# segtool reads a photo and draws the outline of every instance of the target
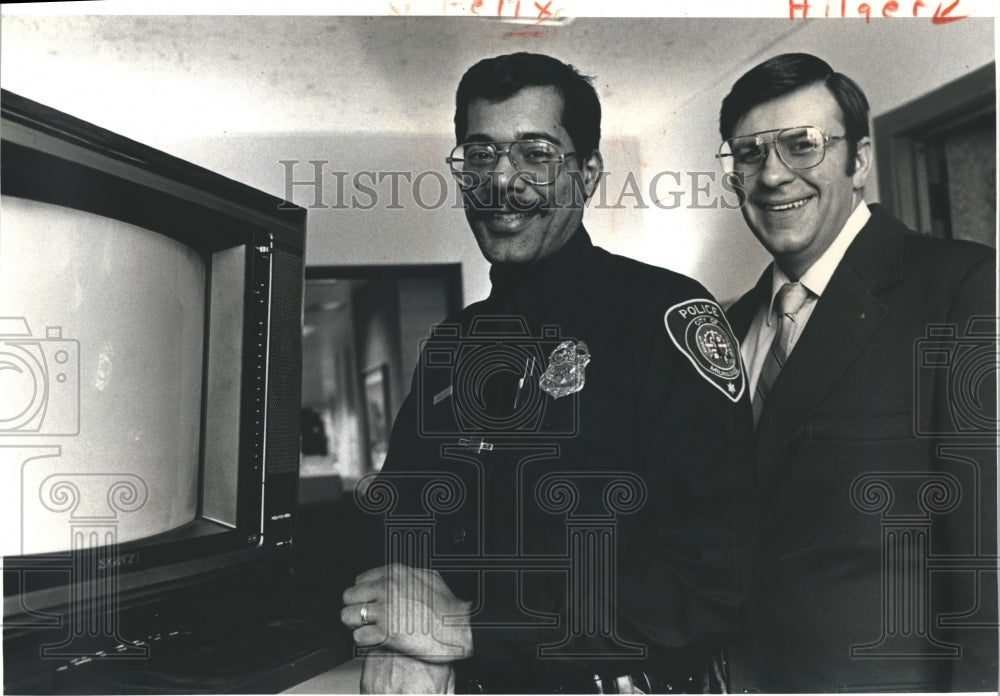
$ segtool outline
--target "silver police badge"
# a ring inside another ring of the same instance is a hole
[[[585,369],[590,360],[590,354],[587,345],[582,341],[567,340],[560,343],[551,354],[547,367],[541,376],[539,383],[540,388],[547,393],[556,398],[579,392],[585,386]]]
[[[710,299],[693,299],[673,306],[665,313],[664,322],[671,339],[693,364],[699,374],[734,402],[738,401],[743,394],[745,383],[738,342],[731,329],[720,306]]]

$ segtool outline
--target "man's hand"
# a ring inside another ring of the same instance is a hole
[[[343,597],[345,606],[341,613],[342,622],[354,631],[354,641],[359,646],[378,646],[428,662],[441,663],[470,657],[472,653],[472,634],[468,619],[471,603],[460,600],[453,594],[437,571],[419,570],[398,563],[369,570],[358,576],[354,585],[345,591]]]
[[[388,650],[379,649],[368,653],[363,662],[360,690],[362,694],[442,694],[455,693],[455,674],[451,665],[426,662]]]

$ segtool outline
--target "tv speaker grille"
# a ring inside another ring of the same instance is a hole
[[[270,355],[268,379],[268,424],[265,469],[266,474],[276,474],[296,470],[299,462],[299,447],[301,388],[301,309],[303,286],[302,257],[275,248],[272,261]]]

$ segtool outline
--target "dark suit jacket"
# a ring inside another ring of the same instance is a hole
[[[871,205],[872,217],[846,252],[773,388],[757,428],[755,449],[759,488],[761,577],[758,595],[729,660],[734,690],[785,692],[859,690],[997,690],[995,322],[968,324],[973,316],[996,317],[994,250],[977,244],[943,241],[914,235],[879,205]],[[732,306],[728,314],[736,335],[742,339],[771,286],[770,266],[753,289]]]

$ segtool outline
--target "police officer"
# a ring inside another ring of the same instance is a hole
[[[698,282],[594,247],[582,223],[584,205],[602,174],[599,100],[588,78],[550,56],[521,53],[483,60],[466,72],[456,93],[456,147],[447,161],[464,191],[468,223],[491,265],[492,293],[433,330],[393,430],[386,464],[361,505],[385,514],[385,558],[344,593],[343,620],[366,653],[362,691],[458,691],[486,693],[577,693],[703,691],[723,678],[712,651],[732,634],[751,573],[753,477],[747,459],[752,423],[738,346],[721,308]]]

